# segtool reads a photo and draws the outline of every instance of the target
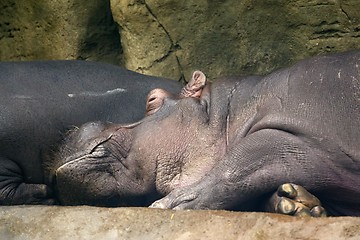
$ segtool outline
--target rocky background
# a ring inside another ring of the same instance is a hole
[[[188,79],[193,70],[200,69],[211,79],[221,75],[246,74],[263,74],[309,56],[329,52],[334,52],[360,48],[360,0],[269,0],[265,1],[247,0],[109,0],[55,0],[51,1],[43,0],[2,0],[0,4],[0,60],[67,59],[80,59],[102,61],[123,65],[132,70],[151,75],[162,76],[174,79]]]
[[[57,59],[80,59],[109,62],[116,64],[121,64],[121,56],[122,52],[118,28],[114,22],[111,14],[109,1],[101,0],[33,0],[20,1],[18,0],[0,0],[0,61]]]

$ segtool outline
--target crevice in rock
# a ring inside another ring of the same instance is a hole
[[[348,20],[351,25],[352,23],[350,16],[348,14],[343,8],[340,2],[339,5],[341,12],[345,15]]]
[[[327,6],[331,6],[335,5],[334,3],[330,3],[326,2],[326,3],[317,2],[313,3],[309,3],[305,2],[306,3],[301,2],[297,5],[296,3],[294,4],[298,6],[296,7],[302,8],[317,7]]]
[[[176,60],[179,68],[180,74],[180,79],[179,77],[178,81],[184,84],[187,84],[188,82],[185,77],[183,69],[181,63],[180,65],[180,61],[178,57],[179,56],[176,56]]]
[[[162,62],[162,61],[168,57],[173,53],[182,48],[181,47],[178,43],[175,43],[170,34],[159,20],[145,0],[143,0],[143,3],[147,10],[154,19],[159,25],[160,27],[165,33],[169,40],[171,45],[169,50],[165,55],[160,58],[155,60],[150,66],[146,67],[140,67],[137,69],[142,70],[147,70],[151,68],[154,64]],[[178,56],[176,56],[176,58],[180,74],[181,74],[179,81],[183,81],[181,80],[185,78],[184,77],[183,69],[178,58]]]
[[[137,70],[148,70],[153,67],[156,63],[160,63],[168,57],[175,51],[173,47],[174,46],[171,46],[168,52],[165,54],[160,58],[154,60],[151,65],[144,67],[138,67]]]
[[[169,39],[173,47],[175,45],[174,42],[169,33],[164,26],[159,20],[155,14],[153,12],[150,7],[145,0],[143,1],[146,8],[149,12],[151,15],[159,25],[162,28]]]

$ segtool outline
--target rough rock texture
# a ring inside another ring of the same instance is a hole
[[[259,1],[255,0],[220,0],[216,1],[198,0],[190,1],[186,0],[110,0],[114,18],[121,27],[121,37],[126,67],[146,74],[159,75],[176,79],[184,76],[189,78],[192,71],[196,69],[202,70],[211,78],[221,75],[240,74],[267,73],[278,67],[287,65],[305,57],[325,52],[341,51],[360,48],[360,0],[298,0],[294,1],[284,0]]]
[[[271,0],[267,1],[245,0],[218,0],[214,1],[200,0],[74,0],[63,1],[31,0],[26,1],[2,0],[0,4],[0,60],[65,59],[85,59],[108,62],[123,65],[130,69],[143,73],[177,79],[188,78],[195,69],[203,70],[212,79],[221,75],[244,74],[263,74],[306,57],[325,52],[334,52],[360,48],[360,0]],[[112,14],[120,28],[113,22]]]
[[[121,56],[121,52],[120,41],[117,27],[112,18],[109,1],[87,0],[72,0],[66,1],[54,0],[50,1],[46,0],[28,0],[24,1],[10,0],[1,0],[0,5],[0,61],[13,60],[56,59],[85,59],[109,62],[119,64]]]
[[[140,208],[103,208],[80,206],[82,207],[66,207],[18,206],[14,207],[0,207],[0,233],[1,239],[106,239],[188,239],[194,240],[199,239],[309,239],[360,239],[360,218],[350,217],[324,218],[320,219],[310,218],[298,218],[273,214],[261,213],[245,213],[222,211],[177,211]]]

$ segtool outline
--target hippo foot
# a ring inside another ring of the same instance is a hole
[[[192,209],[211,209],[211,205],[210,207],[209,204],[206,204],[206,198],[209,191],[203,192],[205,194],[201,194],[201,186],[198,184],[194,186],[176,189],[172,191],[164,197],[156,201],[149,206],[150,208],[171,209],[177,210]]]
[[[34,184],[20,183],[22,184],[18,185],[15,191],[11,191],[9,192],[14,194],[7,194],[5,198],[0,200],[3,205],[8,205],[31,204],[54,205],[56,201],[52,197],[52,192],[50,188],[46,185],[44,184]],[[0,194],[4,196],[6,194]]]
[[[161,199],[156,201],[149,206],[149,208],[170,209],[178,210],[189,209],[195,208],[192,203],[193,200],[196,199],[196,196],[191,194],[190,195],[186,194],[180,190],[174,190],[173,192]]]
[[[186,187],[175,189],[168,194],[164,197],[154,202],[149,208],[172,209],[176,210],[195,209],[226,209],[227,202],[223,200],[223,192],[219,191],[217,193],[219,194],[214,194],[214,192],[209,190],[209,186],[216,186],[212,179],[206,181],[202,181]]]
[[[326,210],[321,206],[320,200],[310,193],[304,188],[298,185],[290,183],[282,184],[272,196],[268,204],[267,209],[271,212],[294,216],[304,216],[323,217],[327,216]]]

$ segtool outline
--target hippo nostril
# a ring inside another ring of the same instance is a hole
[[[151,97],[148,101],[148,103],[150,103],[156,100],[156,97]]]

